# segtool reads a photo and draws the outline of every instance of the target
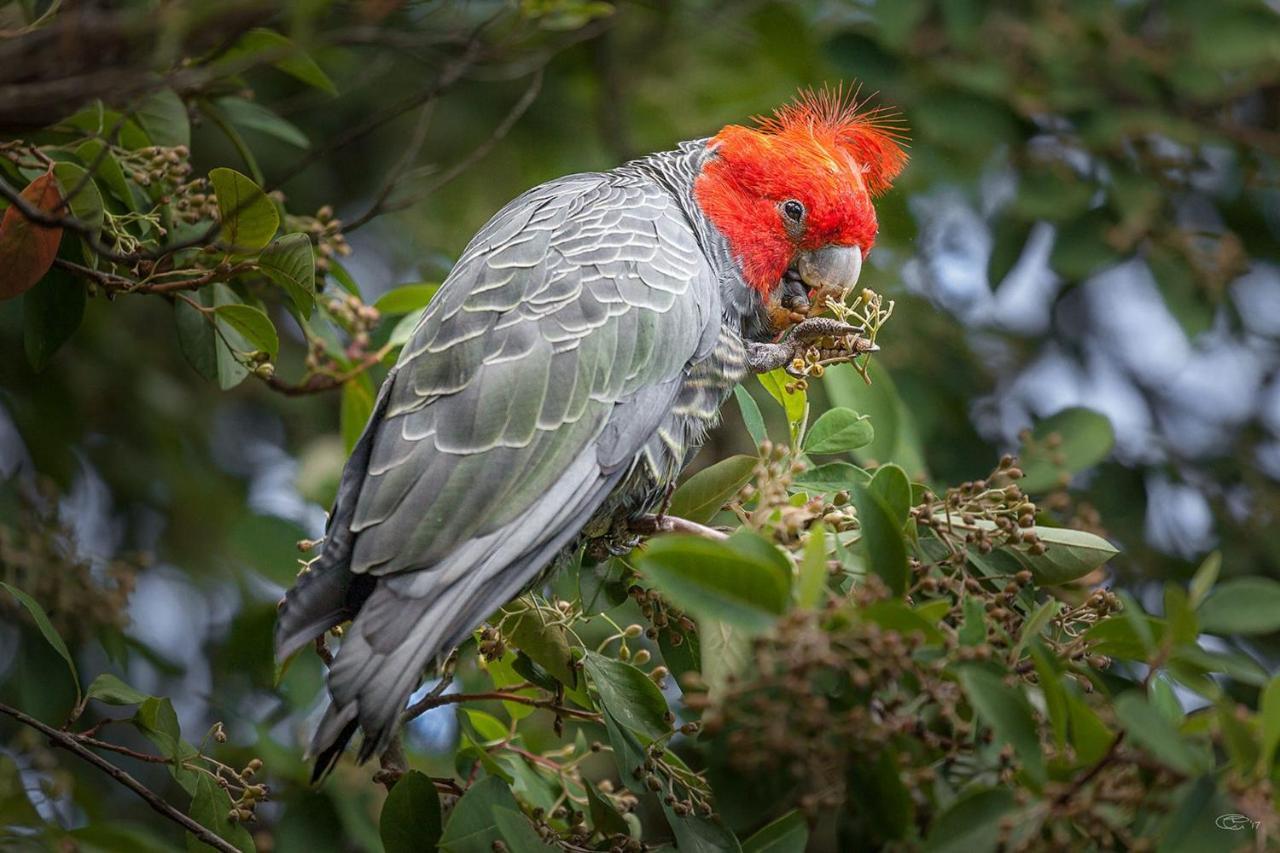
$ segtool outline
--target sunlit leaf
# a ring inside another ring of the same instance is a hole
[[[866,417],[846,408],[834,408],[822,414],[809,428],[804,440],[804,450],[809,453],[823,454],[840,453],[864,447],[873,441],[874,433],[870,420]]]
[[[734,396],[739,408],[744,425],[753,442],[757,447],[768,438],[764,420],[758,405],[747,389],[740,384],[734,387]]]
[[[376,300],[373,307],[385,315],[400,315],[415,312],[426,307],[440,288],[439,283],[420,283],[399,286],[385,293]]]

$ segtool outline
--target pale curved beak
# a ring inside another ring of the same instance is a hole
[[[819,249],[804,251],[799,255],[796,267],[808,288],[828,292],[848,290],[857,284],[862,267],[863,255],[860,246],[843,246],[831,245]]]

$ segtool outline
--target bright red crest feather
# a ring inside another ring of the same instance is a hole
[[[749,283],[764,293],[775,287],[798,251],[829,245],[856,245],[868,252],[874,242],[878,226],[870,197],[886,190],[905,164],[905,131],[896,113],[884,108],[865,109],[866,101],[859,101],[855,90],[847,94],[842,87],[803,91],[794,103],[779,108],[772,116],[756,119],[756,128],[728,125],[708,143],[718,156],[707,164],[695,187],[698,202],[729,243]],[[801,228],[785,222],[778,210],[787,200],[801,201],[806,213]]]

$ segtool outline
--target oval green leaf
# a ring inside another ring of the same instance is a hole
[[[219,167],[210,171],[209,178],[217,197],[221,225],[220,238],[230,252],[242,254],[257,251],[271,242],[279,225],[279,216],[275,205],[254,181],[242,174],[231,169]]]
[[[668,511],[670,515],[701,523],[709,522],[720,510],[725,502],[734,495],[752,478],[757,462],[756,457],[745,455],[736,455],[720,461],[696,473],[683,483],[673,494]]]
[[[677,606],[696,614],[731,623],[751,631],[764,630],[787,609],[789,586],[787,575],[776,562],[737,549],[724,542],[693,536],[661,536],[647,543],[636,562],[640,572]]]
[[[838,453],[859,449],[870,444],[874,438],[874,432],[869,418],[850,409],[839,407],[823,413],[810,427],[804,441],[804,450],[809,453],[823,454]]]

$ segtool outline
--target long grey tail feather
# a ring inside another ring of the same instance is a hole
[[[568,500],[557,500],[550,494],[541,508],[520,520],[521,527],[555,533],[523,553],[511,551],[510,544],[521,539],[510,528],[491,534],[491,550],[448,582],[442,582],[444,568],[381,577],[346,633],[328,679],[331,700],[307,752],[317,760],[313,778],[320,779],[331,769],[357,728],[365,735],[356,760],[362,763],[383,750],[398,728],[400,717],[428,662],[460,643],[484,618],[527,587],[560,550],[569,544],[627,471],[622,468],[590,483],[593,459],[584,455],[579,466],[581,480],[566,474]]]
[[[388,391],[392,383],[389,376],[377,398],[373,413],[344,468],[332,511],[328,520],[322,551],[310,569],[299,577],[285,598],[277,618],[275,636],[276,658],[281,661],[330,628],[353,617],[371,592],[374,579],[351,574],[347,569],[355,538],[350,529],[360,490],[367,472],[374,437],[389,399]]]
[[[276,658],[282,661],[333,626],[353,618],[371,591],[376,579],[366,575],[355,575],[340,567],[317,567],[299,577],[294,587],[288,592],[277,615],[275,638]]]
[[[381,580],[346,636],[328,678],[332,701],[315,733],[308,754],[316,759],[313,781],[327,774],[359,726],[365,735],[356,759],[360,764],[384,750],[398,726],[401,713],[419,682],[426,662],[456,647],[483,619],[528,586],[544,566],[577,535],[580,524],[566,525],[549,541],[502,569],[496,578],[477,566],[446,588],[433,590],[431,596],[419,598],[403,594],[397,587],[408,587],[415,579],[408,575]],[[601,483],[586,502],[588,516],[598,502],[599,493],[606,493],[619,477],[614,476]]]

